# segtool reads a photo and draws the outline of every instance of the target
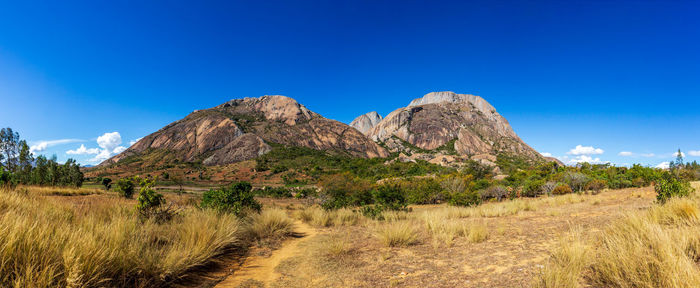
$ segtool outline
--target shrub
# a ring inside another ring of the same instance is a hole
[[[595,179],[593,180],[591,180],[586,186],[586,190],[592,191],[594,195],[595,194],[598,194],[603,189],[607,186],[607,182],[605,180]]]
[[[122,178],[117,181],[117,190],[120,196],[124,197],[125,198],[132,198],[135,189],[135,185],[133,180],[129,178]]]
[[[664,203],[672,197],[684,197],[689,195],[692,189],[689,182],[678,179],[672,176],[668,176],[658,180],[654,188],[657,195],[657,201],[660,203]]]
[[[480,191],[479,194],[481,195],[482,201],[484,200],[491,199],[495,199],[500,202],[502,199],[508,195],[508,191],[506,187],[499,185],[497,186],[493,186],[489,187],[484,190]]]
[[[549,197],[552,193],[552,192],[557,185],[556,183],[552,181],[547,181],[542,187],[542,193],[548,195]]]
[[[221,187],[218,189],[212,189],[204,193],[202,198],[201,207],[213,209],[225,213],[232,213],[239,216],[244,215],[249,209],[258,213],[261,209],[261,204],[254,199],[254,195],[252,192],[252,187],[250,183],[246,182],[237,182],[225,187]]]
[[[102,178],[101,183],[105,188],[108,192],[111,187],[112,180],[109,178]]]
[[[573,193],[573,191],[569,185],[563,183],[559,183],[552,191],[552,194],[555,195],[561,195]]]
[[[336,209],[351,206],[360,206],[374,203],[373,202],[373,196],[371,192],[372,185],[368,181],[359,179],[353,176],[349,173],[343,173],[339,174],[331,175],[321,178],[320,185],[322,188],[320,195],[322,207],[326,209]]]
[[[406,198],[405,198],[400,186],[394,183],[386,183],[388,184],[379,185],[372,193],[375,203],[381,206],[386,209],[391,210],[402,210],[406,208],[407,204]]]
[[[567,173],[564,177],[564,182],[568,184],[572,190],[576,192],[580,192],[584,189],[586,184],[588,183],[589,179],[587,176],[581,173],[577,172],[572,172],[574,173]]]
[[[480,204],[481,197],[478,192],[472,191],[467,190],[462,192],[458,192],[451,195],[449,200],[449,204],[456,206],[471,206]]]
[[[415,204],[436,204],[445,200],[445,195],[443,188],[438,180],[432,177],[428,178],[416,178],[402,181],[400,184],[408,203]]]
[[[533,180],[527,182],[523,189],[523,196],[528,197],[536,197],[544,192],[542,192],[542,187],[545,183],[544,180]]]
[[[140,190],[139,196],[137,199],[137,210],[143,220],[148,219],[153,219],[157,223],[164,223],[169,221],[176,214],[169,208],[162,208],[166,201],[163,195],[154,191],[151,187],[151,183],[145,182],[147,183],[142,183],[142,187]]]

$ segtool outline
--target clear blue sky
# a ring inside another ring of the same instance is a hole
[[[700,3],[687,1],[487,1],[454,3],[435,1],[221,1],[0,1],[0,126],[11,126],[43,154],[56,154],[60,161],[72,156],[84,164],[94,164],[95,153],[109,154],[197,109],[208,108],[233,98],[271,94],[287,95],[328,118],[349,122],[357,115],[374,110],[384,115],[431,91],[451,91],[481,95],[506,117],[519,135],[535,149],[568,159],[588,157],[618,164],[641,163],[654,166],[670,159],[675,149],[700,150]],[[566,154],[578,144],[594,148],[577,150],[587,155]],[[119,132],[121,141],[109,133],[98,144],[97,137],[109,132]],[[80,154],[65,154],[84,145]],[[621,151],[632,152],[632,156],[619,156]],[[691,161],[700,157],[686,155]]]

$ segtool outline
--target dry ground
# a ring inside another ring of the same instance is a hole
[[[329,225],[332,227],[314,227],[311,233],[307,224],[298,223],[297,227],[306,229],[307,237],[293,238],[284,242],[280,250],[273,251],[269,256],[250,255],[244,262],[245,269],[235,272],[216,287],[531,287],[534,277],[538,275],[558,240],[573,228],[578,227],[588,234],[598,231],[611,220],[620,217],[621,212],[649,207],[653,203],[655,195],[652,187],[604,191],[597,195],[568,195],[545,198],[520,200],[518,210],[509,210],[513,205],[506,202],[485,204],[475,208],[461,209],[461,214],[448,217],[447,221],[462,223],[467,226],[476,224],[487,227],[488,237],[484,242],[472,241],[467,236],[458,236],[452,241],[440,241],[427,228],[423,216],[443,213],[451,208],[442,205],[413,207],[413,211],[394,221],[377,221],[364,219],[355,225]],[[378,239],[377,234],[383,227],[399,225],[405,222],[415,229],[418,240],[416,244],[403,247],[388,247]],[[299,205],[290,205],[286,202],[290,214],[298,213]],[[270,265],[275,265],[273,274]],[[499,213],[493,211],[511,211]]]

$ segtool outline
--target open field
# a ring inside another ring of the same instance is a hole
[[[624,213],[646,209],[653,205],[655,194],[652,187],[604,191],[597,195],[580,195],[572,194],[547,198],[517,200],[486,204],[472,208],[459,208],[440,205],[412,207],[413,212],[388,212],[382,222],[352,215],[349,211],[328,212],[299,205],[284,204],[293,215],[315,229],[312,236],[290,240],[286,243],[295,247],[293,256],[285,249],[285,258],[280,262],[274,250],[270,257],[276,259],[274,279],[260,276],[249,270],[239,276],[234,272],[230,279],[220,283],[219,287],[535,287],[549,262],[550,256],[559,249],[560,241],[569,237],[572,230],[577,231],[579,239],[589,239],[607,229],[609,224],[619,220]],[[250,261],[261,262],[264,256],[254,256]]]
[[[26,186],[0,193],[0,251],[2,258],[0,286],[79,287],[121,286],[234,287],[555,287],[618,286],[613,283],[652,283],[648,287],[685,287],[698,281],[696,261],[700,253],[698,233],[698,196],[672,201],[663,206],[654,204],[655,194],[652,187],[607,190],[597,195],[570,194],[559,196],[510,200],[466,208],[438,205],[412,206],[410,212],[383,212],[380,220],[372,220],[351,209],[327,211],[295,199],[258,199],[265,205],[261,215],[242,218],[194,208],[200,194],[165,193],[167,201],[178,207],[181,216],[166,224],[139,221],[134,212],[135,200],[119,198],[115,193],[91,188],[75,189]],[[658,263],[659,269],[633,275],[620,272],[625,266],[635,267],[635,253],[666,256],[659,259],[650,256],[645,262]],[[639,243],[625,237],[631,233],[653,246],[618,246],[626,243]],[[654,275],[655,283],[644,276]]]

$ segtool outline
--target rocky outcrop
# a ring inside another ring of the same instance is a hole
[[[407,146],[414,146],[420,150],[437,150],[451,152],[485,164],[494,164],[496,155],[500,153],[506,153],[521,156],[533,160],[543,160],[542,156],[522,141],[516,134],[505,119],[485,100],[479,96],[449,92],[433,92],[413,101],[406,107],[397,109],[391,113],[367,133],[373,140],[384,143],[393,152],[416,149]],[[423,154],[426,151],[414,151]],[[436,154],[445,154],[445,152],[439,152]]]
[[[295,146],[301,146],[321,150],[332,150],[358,157],[386,157],[389,153],[357,130],[343,123],[325,118],[313,112],[289,97],[275,95],[255,98],[234,99],[213,108],[195,111],[183,119],[170,124],[156,132],[145,137],[120,154],[102,163],[101,165],[115,163],[132,155],[141,156],[153,151],[167,151],[169,155],[179,160],[188,162],[199,161],[206,165],[222,165],[252,159],[269,152],[272,143]]]
[[[366,135],[369,134],[367,133],[383,119],[376,111],[373,111],[359,116],[350,123],[350,126],[356,129]]]

